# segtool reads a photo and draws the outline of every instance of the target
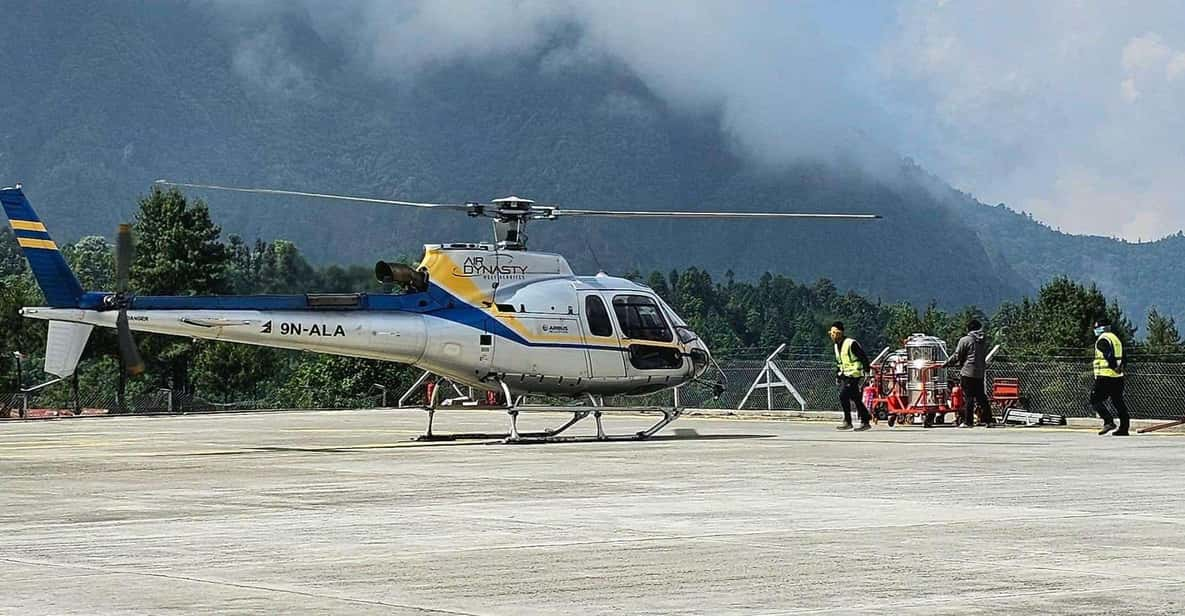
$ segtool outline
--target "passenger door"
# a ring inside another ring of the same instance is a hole
[[[594,292],[581,292],[579,300],[582,312],[581,320],[588,351],[592,378],[622,378],[626,377],[625,361],[620,336],[610,316],[608,306],[604,298]]]

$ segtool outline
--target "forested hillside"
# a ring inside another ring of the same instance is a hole
[[[1171,265],[1185,248],[1178,238],[1147,246],[1068,236],[955,193],[907,161],[871,170],[836,160],[762,169],[738,154],[714,114],[672,110],[622,67],[609,62],[556,63],[546,50],[527,60],[439,66],[403,81],[379,81],[343,60],[343,53],[295,13],[261,25],[227,20],[208,3],[163,2],[102,4],[66,0],[52,3],[0,2],[9,28],[0,49],[0,76],[9,89],[0,100],[0,185],[20,181],[52,231],[63,242],[94,234],[109,235],[157,177],[424,200],[483,200],[514,194],[580,208],[711,209],[878,212],[886,218],[877,223],[736,223],[574,220],[537,224],[530,230],[532,247],[564,252],[579,271],[645,271],[698,268],[720,279],[730,272],[737,281],[755,281],[764,271],[807,282],[821,277],[877,300],[991,308],[1033,292],[1056,274],[1094,281],[1138,315],[1153,304],[1176,316],[1185,312],[1185,273]],[[485,240],[491,235],[486,222],[433,213],[299,200],[193,193],[206,199],[223,229],[250,242],[280,238],[293,240],[313,264],[361,264],[398,255],[416,255],[424,242]],[[272,47],[285,50],[284,63],[267,54]]]

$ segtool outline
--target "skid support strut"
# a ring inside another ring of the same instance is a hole
[[[525,405],[523,395],[515,397],[506,382],[497,378],[496,383],[508,404],[496,407],[479,407],[491,410],[504,410],[508,415],[508,429],[506,433],[481,433],[439,434],[434,431],[435,412],[439,410],[437,394],[440,388],[434,388],[423,410],[428,414],[425,432],[415,439],[419,440],[500,439],[506,443],[536,442],[553,440],[590,415],[594,418],[596,426],[596,439],[600,441],[617,440],[644,440],[653,436],[682,415],[683,409],[679,407],[607,407],[602,396],[587,394],[589,405],[581,407]],[[657,413],[662,415],[659,420],[647,428],[629,435],[616,436],[607,434],[603,421],[605,413],[621,413],[629,415]],[[519,415],[530,412],[559,413],[571,413],[570,418],[553,428],[529,432],[520,430],[518,424]]]

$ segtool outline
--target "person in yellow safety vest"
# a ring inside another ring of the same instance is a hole
[[[1100,436],[1111,432],[1116,436],[1125,436],[1129,434],[1130,420],[1127,408],[1123,399],[1124,383],[1124,353],[1122,341],[1111,330],[1111,324],[1108,318],[1102,316],[1095,321],[1094,333],[1098,336],[1095,345],[1095,357],[1093,363],[1093,369],[1095,380],[1090,402],[1094,410],[1104,422],[1103,428],[1099,431]],[[1109,398],[1119,417],[1118,429],[1104,404]]]
[[[852,430],[851,405],[855,403],[861,424],[855,431],[862,431],[870,429],[871,416],[862,399],[861,382],[870,363],[866,353],[856,340],[846,337],[843,323],[837,320],[828,331],[833,343],[837,368],[836,380],[839,387],[839,396],[844,415],[844,422],[836,429],[843,430]]]

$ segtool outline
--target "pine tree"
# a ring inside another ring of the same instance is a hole
[[[136,257],[131,270],[132,286],[140,294],[213,294],[227,291],[229,256],[225,245],[219,242],[220,228],[212,222],[208,208],[201,199],[191,202],[177,189],[163,190],[155,186],[149,195],[141,199],[134,226],[136,241]]]
[[[67,261],[80,283],[83,289],[95,291],[103,290],[109,291],[114,289],[114,260],[111,243],[105,238],[101,236],[85,236],[74,244],[64,248],[63,253]]]
[[[162,190],[155,186],[151,193],[139,201],[140,208],[133,226],[137,242],[135,259],[131,269],[131,287],[140,294],[179,295],[215,294],[228,290],[228,270],[230,255],[224,245],[217,240],[222,230],[212,222],[207,205],[199,199],[191,203],[178,189]],[[158,377],[160,385],[188,392],[190,388],[188,370],[195,353],[190,341],[175,338],[145,336],[140,344],[150,372]]]
[[[27,262],[12,231],[7,224],[0,228],[0,276],[16,275],[28,271]]]
[[[1181,338],[1173,318],[1161,315],[1154,306],[1149,312],[1147,319],[1147,338],[1144,344],[1144,349],[1148,354],[1160,356],[1181,354],[1183,350]]]

